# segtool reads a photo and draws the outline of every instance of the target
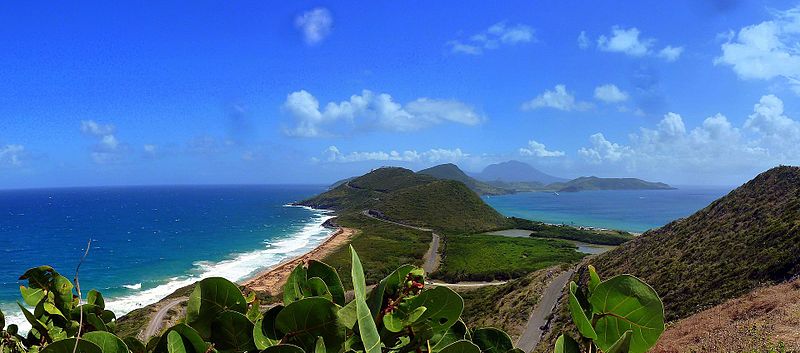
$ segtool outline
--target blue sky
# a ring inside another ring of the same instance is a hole
[[[209,1],[142,3],[84,2],[70,5],[38,1],[0,3],[0,188],[101,185],[229,183],[324,183],[384,165],[398,165],[416,169],[451,161],[472,172],[505,159],[523,160],[551,174],[569,177],[585,175],[640,177],[680,184],[736,184],[776,164],[800,164],[800,8],[795,2],[718,0],[626,3],[611,1],[510,1],[501,3],[450,1],[388,3]]]

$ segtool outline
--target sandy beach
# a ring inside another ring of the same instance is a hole
[[[333,252],[340,247],[349,243],[357,231],[356,229],[339,227],[335,233],[322,243],[310,251],[302,255],[281,263],[260,273],[253,278],[241,283],[245,286],[253,290],[262,291],[272,295],[280,293],[285,282],[292,270],[300,263],[304,263],[310,260],[320,260]]]

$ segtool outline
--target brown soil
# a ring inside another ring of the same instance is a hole
[[[243,283],[244,286],[256,291],[262,291],[274,296],[280,293],[285,282],[292,270],[300,263],[306,263],[310,260],[320,260],[333,252],[340,247],[349,243],[357,231],[356,229],[340,227],[331,237],[311,251],[305,254],[280,264],[259,274],[253,278]]]
[[[665,353],[690,352],[800,352],[800,279],[789,282],[759,289],[740,297],[710,308],[681,320],[669,326],[652,351]]]

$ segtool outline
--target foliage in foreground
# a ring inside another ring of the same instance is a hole
[[[120,338],[114,334],[115,316],[105,309],[102,296],[96,291],[90,291],[84,305],[74,292],[72,283],[49,266],[31,269],[19,279],[28,281],[28,287],[21,287],[22,297],[28,305],[35,307],[33,313],[19,305],[33,328],[23,337],[14,324],[0,331],[0,353],[34,352],[53,353],[197,353],[232,352],[294,353],[357,352],[375,353],[384,352],[498,353],[517,352],[507,334],[494,328],[468,329],[460,318],[464,303],[459,295],[444,286],[425,290],[423,269],[408,265],[402,266],[385,278],[368,294],[361,263],[356,252],[352,250],[352,272],[354,300],[346,303],[344,287],[337,272],[324,263],[312,261],[306,266],[300,265],[291,274],[284,288],[283,303],[263,312],[258,299],[253,295],[245,297],[235,284],[222,278],[206,278],[198,283],[190,296],[185,319],[145,344],[132,337]],[[5,324],[0,312],[0,329]]]
[[[573,322],[581,336],[577,341],[568,335],[562,334],[557,340],[554,352],[561,353],[599,352],[612,353],[640,353],[645,352],[655,345],[664,330],[664,311],[663,304],[655,291],[650,286],[632,275],[619,275],[602,282],[594,268],[589,266],[588,296],[579,290],[575,282],[570,282],[568,303]]]

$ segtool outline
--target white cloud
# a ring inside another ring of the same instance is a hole
[[[680,57],[684,50],[682,46],[676,47],[670,46],[668,45],[659,51],[658,56],[659,57],[669,62],[674,62]]]
[[[100,164],[104,164],[118,161],[122,156],[123,150],[119,141],[115,136],[116,130],[114,124],[100,124],[93,120],[83,120],[81,123],[81,131],[88,136],[92,137],[96,142],[92,147],[90,155],[94,162]]]
[[[115,126],[111,124],[100,124],[92,120],[82,120],[81,123],[81,131],[87,134],[96,136],[100,136],[109,135],[115,133]]]
[[[621,90],[614,84],[605,84],[595,88],[594,93],[595,98],[606,103],[618,103],[626,101],[629,97],[628,93]]]
[[[376,94],[366,89],[359,95],[352,95],[349,100],[337,103],[331,102],[321,109],[319,101],[307,91],[301,90],[288,95],[283,107],[285,111],[294,118],[296,125],[285,132],[291,136],[308,137],[330,136],[337,134],[327,130],[344,131],[355,129],[378,129],[392,131],[414,131],[428,126],[450,122],[467,125],[478,125],[484,118],[471,107],[460,101],[427,98],[423,97],[403,105],[396,103],[388,93]]]
[[[591,147],[586,147],[578,149],[578,154],[587,160],[592,163],[599,163],[606,161],[616,162],[629,155],[631,151],[629,147],[610,142],[605,137],[602,133],[597,133],[590,136]]]
[[[144,144],[143,147],[144,152],[148,154],[153,154],[157,153],[158,149],[159,148],[155,145],[151,144]]]
[[[547,150],[545,145],[534,140],[528,140],[528,146],[520,148],[518,151],[520,155],[524,156],[547,157],[560,157],[566,154],[562,151],[553,151]]]
[[[466,40],[453,40],[446,43],[453,53],[476,55],[483,54],[485,50],[497,49],[502,45],[514,45],[522,43],[535,42],[535,31],[532,27],[522,24],[509,25],[504,21],[495,24],[491,26],[486,30],[471,36]]]
[[[640,38],[640,31],[635,27],[625,29],[618,26],[613,26],[610,36],[602,35],[597,39],[598,48],[604,51],[614,52],[618,52],[633,56],[643,56],[649,53],[656,39],[648,38]]]
[[[320,42],[330,34],[333,23],[333,16],[327,8],[319,7],[303,13],[295,18],[295,25],[303,34],[305,42],[309,45],[314,45]]]
[[[7,166],[15,167],[21,165],[25,149],[23,145],[15,144],[7,144],[7,145],[0,147],[0,167]]]
[[[591,109],[591,103],[579,101],[577,101],[573,94],[567,91],[566,86],[562,84],[559,84],[555,86],[554,90],[546,90],[541,94],[529,101],[522,103],[522,110],[533,110],[543,108],[551,108],[566,111],[571,111],[575,110],[580,111]]]
[[[585,31],[581,31],[577,39],[578,47],[581,49],[586,49],[588,48],[590,44],[590,40],[587,35]]]
[[[336,146],[330,146],[324,153],[325,156],[323,160],[332,163],[347,163],[371,161],[419,162],[428,162],[432,163],[449,162],[456,162],[469,157],[470,155],[463,152],[460,148],[452,149],[432,149],[422,152],[418,152],[415,150],[397,151],[393,150],[386,152],[382,151],[342,153]]]
[[[799,158],[795,153],[800,153],[800,122],[792,119],[784,114],[783,102],[777,97],[773,95],[767,95],[762,97],[758,103],[754,105],[754,112],[749,116],[743,127],[758,134],[760,138],[760,144],[774,151],[780,151],[781,154]]]
[[[776,12],[773,20],[763,22],[741,28],[735,36],[730,36],[728,40],[721,45],[722,54],[713,61],[717,65],[729,65],[741,79],[757,79],[768,80],[778,77],[782,77],[789,81],[796,91],[800,94],[800,49],[797,44],[800,39],[800,6],[789,10]]]

